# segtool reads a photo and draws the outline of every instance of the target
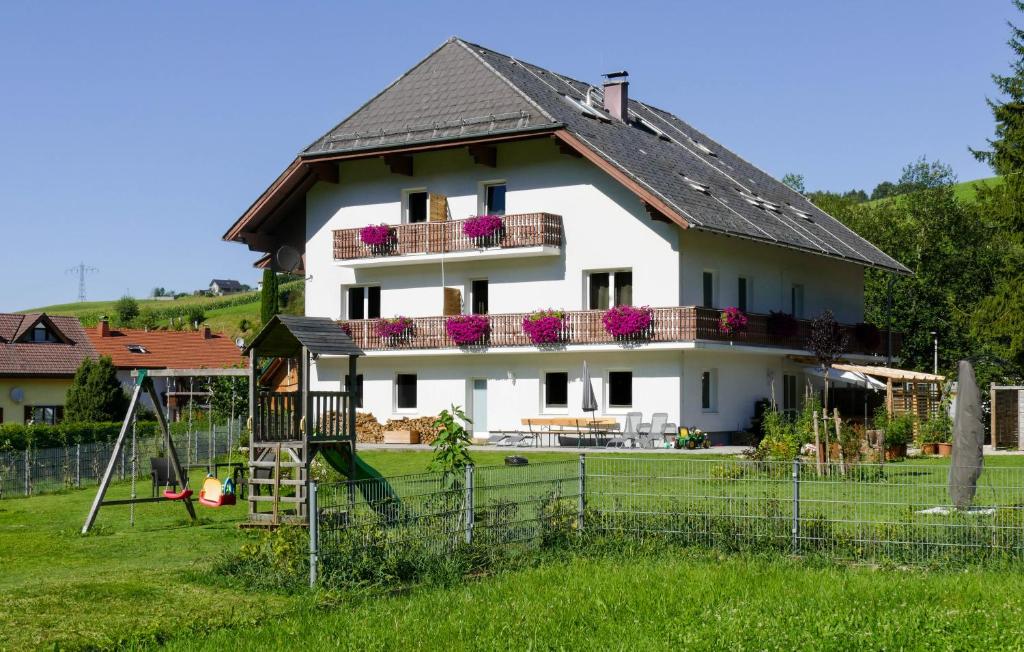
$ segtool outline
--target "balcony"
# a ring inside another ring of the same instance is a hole
[[[561,250],[563,229],[561,216],[545,213],[505,214],[503,228],[493,236],[473,239],[463,233],[464,220],[393,225],[393,240],[388,245],[370,246],[360,240],[360,228],[333,230],[333,252],[335,261],[346,266],[381,266],[436,262],[442,259],[453,260],[483,256],[491,258],[512,258],[532,256],[558,256]]]
[[[769,315],[749,314],[746,332],[731,335],[720,332],[721,310],[682,305],[682,307],[654,308],[652,325],[643,338],[619,339],[606,332],[602,320],[604,310],[567,311],[568,318],[559,345],[615,345],[641,349],[648,344],[715,342],[743,346],[766,347],[806,351],[811,324],[809,320],[798,320],[788,335],[777,335],[769,325]],[[408,334],[398,338],[382,338],[376,334],[376,320],[352,320],[343,322],[358,346],[367,351],[460,349],[446,333],[446,316],[412,318],[413,325]],[[536,347],[523,331],[522,322],[528,313],[489,314],[490,331],[486,344],[467,347],[472,350],[502,347]],[[843,324],[842,329],[849,338],[849,353],[885,355],[886,347],[886,332],[881,330],[875,342],[864,342],[866,336],[857,337],[857,327]],[[899,352],[900,333],[893,333],[893,353]]]

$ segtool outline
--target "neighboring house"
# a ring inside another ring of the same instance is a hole
[[[136,383],[130,372],[139,369],[214,369],[240,366],[246,363],[234,341],[227,336],[211,333],[207,326],[197,331],[175,331],[124,329],[112,329],[107,319],[101,319],[96,327],[88,330],[88,335],[96,351],[101,355],[110,357],[118,371],[119,379],[129,392]],[[173,418],[188,404],[193,394],[201,391],[197,386],[201,379],[184,377],[175,379],[153,378],[155,386],[159,394],[165,397]],[[146,404],[153,407],[147,399]]]
[[[279,248],[287,245],[302,254],[307,315],[340,319],[367,353],[358,367],[363,406],[380,420],[408,415],[432,415],[454,403],[467,406],[476,434],[519,427],[521,418],[543,415],[581,415],[583,361],[588,361],[601,415],[668,412],[670,421],[727,433],[748,428],[757,400],[772,396],[787,409],[796,409],[808,380],[807,321],[828,308],[855,333],[850,360],[868,361],[885,351],[885,337],[855,324],[864,320],[863,271],[870,267],[905,275],[906,268],[795,192],[670,113],[632,98],[625,74],[613,74],[602,84],[590,85],[458,39],[451,39],[307,148],[224,234],[264,254],[257,266],[274,266]],[[601,318],[609,307],[621,304],[655,307],[653,324],[643,338],[622,342],[606,332]],[[534,346],[523,332],[523,317],[541,307],[569,310],[562,343]],[[486,346],[458,348],[446,331],[446,315],[459,312],[487,315],[491,332]],[[312,371],[316,386],[335,390],[346,381],[344,360],[317,359]],[[464,231],[464,218],[480,214],[503,215],[499,234],[475,240]],[[377,317],[412,317],[413,327],[401,337],[383,338],[376,331]],[[736,306],[750,316],[746,334],[721,332],[722,309]],[[383,244],[367,245],[360,236],[362,226],[392,224]],[[793,314],[799,321],[767,317],[771,311]]]
[[[0,423],[56,423],[62,420],[66,394],[77,368],[85,358],[97,358],[96,352],[77,318],[47,315],[43,313],[25,315],[0,313]]]
[[[219,296],[247,291],[251,288],[242,284],[238,280],[222,279],[215,279],[210,282],[209,291],[212,295]]]

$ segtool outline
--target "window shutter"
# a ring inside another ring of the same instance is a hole
[[[447,198],[443,195],[434,193],[429,193],[429,205],[428,210],[430,222],[447,222],[448,212]]]
[[[33,414],[33,407],[28,405],[24,406],[24,407],[24,423],[28,424],[27,423],[32,420]]]
[[[462,314],[462,301],[461,292],[458,288],[444,287],[443,315],[445,316]]]

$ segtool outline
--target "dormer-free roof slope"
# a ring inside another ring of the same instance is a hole
[[[77,317],[49,316],[44,313],[20,314],[0,313],[0,377],[72,377],[84,358],[98,357]],[[27,341],[26,335],[39,323],[44,324],[57,338],[57,342],[39,342]]]
[[[441,144],[501,135],[549,131],[623,182],[666,217],[684,227],[772,244],[902,273],[909,270],[802,196],[670,113],[635,99],[629,99],[627,121],[610,120],[600,111],[590,111],[583,105],[602,106],[602,86],[588,84],[454,37],[304,150],[293,164],[229,230],[225,239],[250,242],[259,227],[260,212],[272,206],[275,193],[287,197],[300,183],[310,183],[311,176],[299,177],[304,166],[365,153],[381,153],[414,145]]]

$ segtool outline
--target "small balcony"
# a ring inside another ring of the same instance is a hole
[[[768,315],[747,313],[748,323],[744,332],[731,334],[721,332],[721,310],[690,306],[653,308],[653,321],[642,337],[622,338],[608,334],[603,323],[604,310],[569,311],[557,347],[577,345],[615,345],[637,349],[653,344],[713,342],[726,344],[807,351],[811,322],[807,320],[794,320],[784,329],[773,323]],[[351,320],[342,322],[358,346],[367,351],[431,349],[454,349],[483,350],[500,347],[528,347],[535,346],[523,329],[523,320],[529,313],[488,314],[490,331],[484,343],[468,347],[459,347],[446,332],[446,316],[412,318],[412,326],[404,336],[387,338],[377,335],[376,320]],[[849,340],[848,353],[885,355],[887,340],[885,331],[861,329],[853,325],[840,325]],[[893,333],[893,353],[897,354],[900,344],[900,333]]]
[[[395,225],[391,227],[391,238],[385,245],[366,245],[360,238],[361,228],[338,229],[333,232],[333,252],[336,263],[352,267],[402,265],[485,256],[489,258],[513,258],[533,256],[558,256],[561,250],[563,229],[561,216],[545,213],[505,214],[502,228],[492,235],[480,238],[471,238],[464,233],[465,220]]]

